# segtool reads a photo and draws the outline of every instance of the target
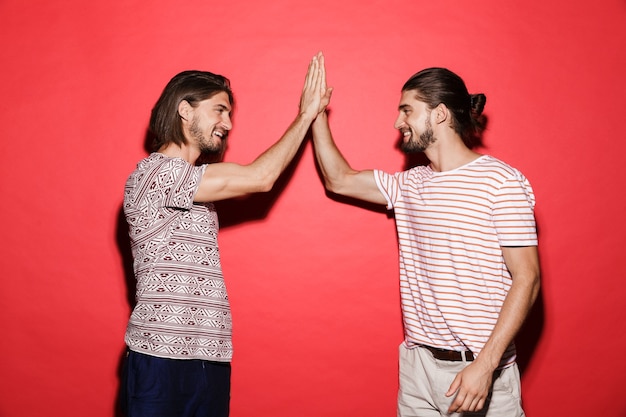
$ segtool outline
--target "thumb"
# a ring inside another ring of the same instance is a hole
[[[452,396],[459,388],[461,383],[461,378],[459,374],[457,374],[457,375],[453,381],[445,395],[448,397]]]

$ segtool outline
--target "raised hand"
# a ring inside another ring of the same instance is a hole
[[[315,118],[321,109],[323,69],[323,55],[320,51],[317,55],[312,58],[309,66],[300,100],[300,114],[311,120]]]
[[[332,87],[327,87],[326,75],[325,64],[325,60],[323,54],[320,58],[320,68],[322,80],[321,81],[321,98],[320,107],[318,113],[322,113],[326,108],[330,102],[331,96],[333,91]]]
[[[310,118],[314,118],[319,114],[323,112],[329,104],[332,92],[332,88],[327,87],[326,82],[326,76],[325,63],[323,54],[320,51],[311,61],[305,80],[300,102],[300,113],[305,116]]]

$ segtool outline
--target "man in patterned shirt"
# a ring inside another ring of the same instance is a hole
[[[140,162],[127,181],[124,196],[124,210],[128,225],[137,283],[136,304],[130,317],[125,337],[128,350],[121,395],[128,417],[214,416],[223,417],[229,414],[231,342],[231,313],[221,268],[217,237],[218,221],[213,202],[252,193],[269,191],[298,150],[314,118],[321,111],[324,59],[321,53],[311,60],[300,101],[299,113],[281,138],[249,165],[219,162],[208,164],[196,164],[201,156],[212,155],[221,160],[228,134],[232,127],[231,118],[233,97],[228,80],[222,76],[200,71],[184,71],[171,79],[151,112],[150,129],[154,136],[153,153]]]
[[[351,168],[334,144],[325,112],[318,116],[312,126],[315,151],[327,189],[335,193],[374,203],[383,204],[394,210],[400,251],[400,286],[405,338],[400,347],[400,375],[398,401],[398,416],[445,416],[468,412],[483,416],[522,416],[520,380],[513,341],[537,296],[540,283],[534,208],[534,195],[530,184],[520,172],[495,158],[474,152],[471,144],[480,134],[484,126],[482,112],[486,97],[482,94],[469,94],[461,78],[445,68],[429,68],[414,74],[403,87],[395,126],[402,135],[402,149],[406,152],[424,152],[431,164],[392,174],[376,170],[357,171]]]

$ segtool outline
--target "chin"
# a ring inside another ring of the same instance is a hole
[[[403,143],[400,147],[401,151],[402,151],[407,154],[418,153],[423,152],[424,149],[421,147],[416,145],[416,144],[409,142],[405,142],[407,143]]]

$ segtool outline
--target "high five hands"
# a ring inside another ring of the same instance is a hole
[[[330,101],[332,92],[332,88],[328,88],[326,82],[326,75],[324,57],[322,52],[318,52],[311,60],[305,80],[300,102],[300,114],[312,120],[319,114],[324,112]]]

